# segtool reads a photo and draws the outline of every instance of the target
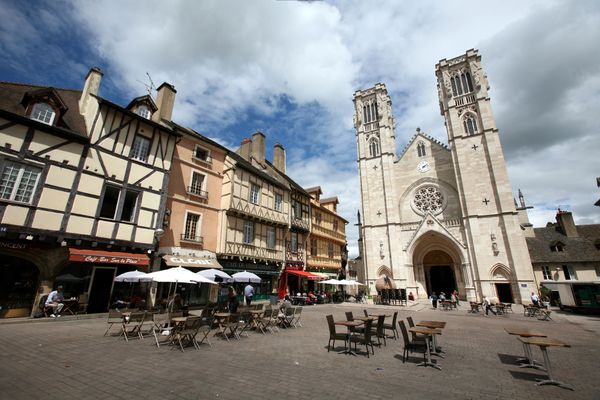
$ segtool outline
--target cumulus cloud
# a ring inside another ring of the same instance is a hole
[[[597,2],[553,0],[486,2],[463,0],[444,3],[439,1],[401,2],[384,0],[376,2],[210,1],[107,1],[85,2],[67,0],[26,7],[17,2],[3,1],[3,23],[0,27],[0,72],[11,75],[25,70],[22,81],[31,82],[36,75],[53,85],[58,75],[67,75],[71,87],[80,88],[84,74],[91,65],[99,65],[106,71],[100,94],[123,104],[145,92],[146,71],[157,85],[166,80],[178,88],[174,119],[230,147],[257,129],[266,133],[269,148],[278,141],[287,149],[289,174],[304,187],[320,185],[327,196],[339,196],[341,214],[350,221],[347,232],[352,257],[356,255],[356,211],[361,207],[351,100],[354,91],[385,82],[392,99],[398,149],[402,149],[418,127],[444,143],[447,139],[443,119],[439,113],[434,66],[440,59],[456,57],[470,48],[478,48],[491,84],[491,98],[513,189],[521,188],[531,209],[530,218],[536,227],[553,220],[557,206],[573,210],[577,223],[600,222],[594,203],[600,196],[595,187],[600,124],[595,115],[600,101],[600,54],[595,50],[600,39],[600,6]]]

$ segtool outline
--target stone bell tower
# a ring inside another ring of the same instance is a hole
[[[396,239],[389,228],[390,223],[397,222],[399,218],[397,205],[394,201],[394,162],[396,158],[396,140],[394,131],[395,123],[392,113],[392,104],[385,85],[378,82],[373,88],[356,91],[353,98],[355,110],[354,114],[361,193],[363,224],[361,225],[364,265],[369,267],[366,271],[366,279],[376,279],[377,267],[383,266],[391,277],[398,272],[397,267],[393,265],[392,250],[392,244]]]
[[[437,79],[440,110],[444,118],[455,172],[457,189],[463,218],[465,236],[474,281],[481,295],[497,296],[500,290],[505,291],[509,288],[515,301],[519,302],[529,294],[534,285],[534,281],[530,257],[513,198],[499,134],[491,108],[488,79],[481,66],[481,57],[476,50],[471,49],[464,54],[449,60],[443,59],[435,67]]]

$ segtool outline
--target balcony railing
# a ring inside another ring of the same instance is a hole
[[[206,199],[208,198],[208,192],[206,191],[200,190],[200,188],[196,186],[190,186],[188,187],[187,188],[187,192],[190,194]]]
[[[181,236],[180,240],[183,241],[192,242],[198,244],[202,244],[203,242],[203,237],[201,236],[196,236],[190,235],[183,233]]]

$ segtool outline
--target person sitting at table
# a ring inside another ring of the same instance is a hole
[[[531,300],[534,306],[539,307],[539,296],[534,292],[532,292],[531,295]]]
[[[290,297],[291,296],[286,295],[281,305],[280,306],[280,311],[285,315],[286,310],[290,307],[292,307],[292,303]]]
[[[63,287],[59,285],[56,290],[52,291],[48,296],[45,303],[45,307],[52,307],[53,312],[50,316],[54,318],[62,316],[60,314],[65,305],[61,302],[64,300]]]
[[[131,297],[129,307],[132,308],[137,308],[142,310],[146,308],[146,302],[144,298],[142,297],[140,293],[136,293]]]
[[[486,296],[483,300],[483,305],[485,308],[486,314],[487,316],[489,311],[490,311],[495,315],[497,315],[496,310],[495,312],[492,308],[492,303],[491,299]]]
[[[239,305],[239,301],[237,297],[237,294],[233,286],[229,286],[228,289],[227,302],[227,306],[230,313],[237,313],[237,310]]]

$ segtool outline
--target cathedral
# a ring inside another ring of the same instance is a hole
[[[531,261],[524,233],[530,227],[523,200],[520,208],[514,200],[498,131],[492,111],[487,77],[481,66],[481,56],[473,49],[455,58],[441,60],[435,67],[440,110],[447,131],[448,143],[441,143],[418,129],[399,155],[396,150],[396,137],[392,104],[385,85],[380,83],[371,88],[355,92],[353,99],[363,220],[359,224],[360,233],[359,250],[364,269],[364,280],[373,295],[376,290],[376,282],[384,276],[385,282],[423,299],[435,292],[448,294],[457,289],[462,300],[477,301],[486,296],[498,297],[501,301],[520,303],[529,299],[530,293],[536,289]]]

